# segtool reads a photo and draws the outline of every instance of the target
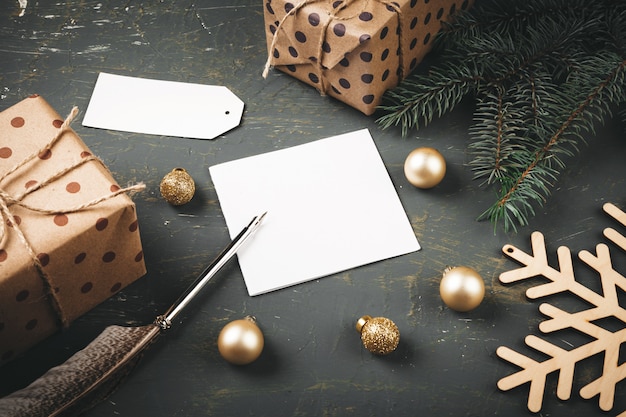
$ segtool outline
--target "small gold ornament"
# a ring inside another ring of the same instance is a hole
[[[241,365],[245,365],[254,361],[261,355],[264,345],[264,338],[263,334],[256,323],[256,319],[252,316],[246,316],[245,318],[232,321],[225,326],[221,331],[218,337],[218,348],[219,352],[224,359],[232,364]]]
[[[356,324],[356,329],[361,335],[362,342],[365,348],[372,353],[379,355],[385,355],[389,354],[395,350],[399,343],[400,337],[400,333],[398,328],[392,320],[382,317],[373,317],[366,315],[360,318]]]
[[[181,168],[175,168],[164,176],[160,184],[160,191],[165,200],[171,204],[177,206],[188,203],[193,197],[195,192],[195,184],[193,179],[185,169]]]
[[[440,285],[440,295],[445,304],[452,309],[461,312],[467,312],[477,307],[482,302],[485,293],[484,280],[476,270],[468,267],[461,266],[459,267],[450,267],[445,269]]]
[[[424,189],[432,188],[441,182],[445,175],[446,171],[446,163],[444,158],[438,150],[430,147],[421,147],[413,150],[407,157],[404,164],[404,172],[407,179],[410,183],[416,187]]]

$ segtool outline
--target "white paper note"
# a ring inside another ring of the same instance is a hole
[[[255,236],[246,243],[237,254],[249,295],[257,295],[378,261],[419,250],[420,246],[377,149],[368,131],[361,130],[310,143],[216,165],[209,168],[230,235],[234,237],[253,217],[267,211],[267,215]]]
[[[83,121],[84,126],[138,133],[173,136],[200,139],[213,139],[239,125],[245,104],[226,87],[169,81],[157,80],[100,73],[97,80],[87,109]]]

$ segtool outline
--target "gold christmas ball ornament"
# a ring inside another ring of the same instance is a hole
[[[432,188],[441,182],[445,175],[446,171],[446,163],[444,158],[438,150],[430,147],[421,147],[413,150],[407,157],[404,164],[404,172],[407,179],[410,183],[416,187],[424,189]]]
[[[247,316],[245,318],[232,321],[225,326],[221,331],[218,337],[218,349],[221,356],[227,361],[236,365],[245,365],[254,361],[261,355],[264,345],[264,338],[263,334],[257,325],[255,317]]]
[[[356,324],[356,329],[361,335],[362,342],[365,348],[372,353],[379,355],[387,355],[394,351],[398,346],[400,338],[400,333],[398,328],[392,320],[382,317],[373,317],[366,315],[360,318]]]
[[[484,281],[480,274],[475,270],[469,267],[460,266],[458,267],[450,267],[445,269],[440,285],[440,294],[443,301],[447,306],[454,310],[461,312],[467,312],[479,306],[483,299],[485,292]]]
[[[160,184],[160,192],[164,199],[169,203],[176,206],[182,205],[188,203],[193,198],[195,191],[195,184],[193,179],[185,169],[181,168],[175,168],[164,176]]]

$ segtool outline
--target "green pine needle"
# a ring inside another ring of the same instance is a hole
[[[578,154],[580,146],[617,110],[621,119],[626,120],[626,95],[626,3],[607,1],[591,2],[579,0],[518,0],[506,2],[482,0],[469,11],[458,15],[453,23],[447,25],[435,44],[440,57],[427,71],[412,74],[397,87],[387,92],[378,123],[384,128],[400,126],[404,136],[451,111],[466,97],[473,97],[476,103],[473,122],[469,130],[471,161],[469,165],[481,186],[495,188],[495,202],[478,217],[492,221],[495,229],[501,224],[506,232],[528,224],[536,209],[545,203],[565,166],[566,159]]]

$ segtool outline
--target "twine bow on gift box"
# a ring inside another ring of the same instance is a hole
[[[28,253],[43,283],[44,291],[47,295],[60,323],[65,329],[69,324],[69,320],[54,290],[51,277],[45,271],[41,260],[20,228],[20,222],[13,214],[10,209],[11,206],[19,206],[27,210],[45,215],[64,214],[81,211],[97,205],[102,202],[127,192],[136,192],[145,188],[145,184],[141,183],[120,189],[74,207],[55,209],[49,209],[41,207],[36,207],[26,204],[23,200],[29,195],[58,179],[82,165],[92,161],[98,162],[106,167],[100,158],[90,154],[29,187],[19,194],[12,195],[0,188],[0,213],[3,221],[0,222],[0,248],[2,248],[9,237],[9,227],[13,230],[19,240]],[[78,113],[78,108],[74,107],[58,129],[54,137],[42,148],[31,154],[19,162],[12,168],[0,175],[0,183],[21,168],[40,155],[51,150],[54,145],[70,127],[71,123]]]
[[[324,73],[326,69],[322,63],[323,55],[325,51],[327,29],[333,22],[340,21],[348,21],[364,15],[371,4],[376,4],[385,6],[390,11],[395,12],[398,23],[398,28],[397,32],[398,40],[399,79],[402,79],[407,72],[404,64],[402,42],[403,37],[402,16],[402,12],[399,5],[395,2],[380,0],[344,0],[340,2],[332,4],[332,10],[326,12],[329,18],[323,23],[320,29],[320,35],[317,41],[315,50],[317,55],[308,58],[310,62],[316,70],[316,76],[320,83],[319,91],[324,96],[328,90],[329,85]],[[273,29],[272,40],[268,50],[268,57],[262,74],[263,78],[267,78],[270,69],[274,63],[276,57],[276,45],[279,40],[279,33],[283,28],[284,23],[291,17],[295,17],[298,11],[309,5],[317,3],[323,3],[330,4],[328,0],[303,0],[289,9],[285,4],[286,13]],[[359,3],[363,6],[353,14],[345,16],[339,16],[337,15],[354,3]],[[267,7],[271,7],[268,3]]]

